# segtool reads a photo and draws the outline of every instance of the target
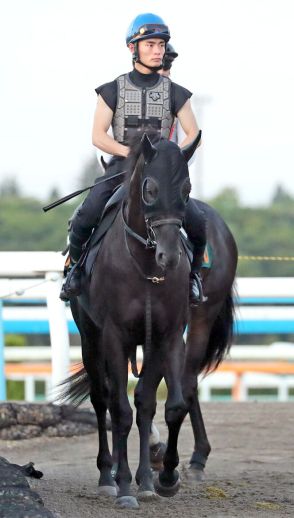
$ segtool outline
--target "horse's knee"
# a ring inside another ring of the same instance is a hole
[[[184,399],[189,408],[197,394],[198,386],[198,382],[196,377],[196,379],[194,378],[191,382],[185,381],[182,386],[182,390]]]
[[[119,424],[120,431],[123,435],[128,434],[131,429],[133,421],[133,412],[131,408],[127,409],[125,409],[120,413]]]
[[[183,420],[187,413],[188,408],[184,400],[182,400],[177,402],[171,403],[166,403],[165,408],[165,420],[167,425],[170,425],[178,423],[178,422]]]
[[[142,422],[143,421],[148,420],[152,421],[154,417],[156,410],[156,401],[154,398],[154,401],[145,402],[141,401],[140,402],[137,406],[136,422],[139,427]]]

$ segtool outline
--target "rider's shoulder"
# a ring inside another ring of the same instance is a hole
[[[171,88],[175,91],[173,92],[178,93],[187,97],[188,98],[190,98],[193,94],[191,91],[175,82],[171,81]]]
[[[106,92],[116,92],[117,90],[117,84],[120,79],[125,77],[129,75],[129,73],[124,73],[126,74],[121,74],[113,80],[109,82],[103,84],[94,89],[97,94],[98,95],[102,94]]]
[[[116,90],[117,81],[115,78],[115,80],[105,83],[95,88],[95,92],[99,95],[104,92],[107,91]]]

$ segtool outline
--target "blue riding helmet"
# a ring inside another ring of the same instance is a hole
[[[166,42],[168,42],[170,38],[170,34],[169,29],[161,17],[151,13],[145,13],[137,16],[131,23],[127,31],[126,38],[126,44],[134,43],[144,39],[148,39],[154,37],[163,39]]]

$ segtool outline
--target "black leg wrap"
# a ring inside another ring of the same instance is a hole
[[[190,464],[197,469],[202,469],[205,467],[207,459],[207,457],[196,451],[194,451],[192,455],[190,460]]]

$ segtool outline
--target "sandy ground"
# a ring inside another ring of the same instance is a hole
[[[0,441],[0,454],[12,462],[23,464],[33,460],[37,469],[44,471],[44,477],[40,480],[30,480],[31,487],[39,492],[44,501],[45,506],[62,518],[100,518],[128,517],[136,515],[140,517],[213,517],[277,517],[294,516],[294,405],[290,403],[205,403],[202,407],[212,450],[206,469],[206,481],[199,483],[192,483],[185,479],[186,466],[193,448],[193,439],[189,419],[185,421],[181,432],[179,446],[182,485],[178,494],[171,499],[161,498],[156,502],[141,503],[139,510],[129,511],[117,509],[114,500],[97,496],[97,472],[96,468],[97,438],[96,434],[71,438],[40,438],[16,442]],[[137,467],[138,451],[138,436],[137,429],[134,425],[130,437],[129,458],[133,475]],[[166,429],[163,416],[163,405],[159,404],[156,421],[163,440],[166,436]]]

